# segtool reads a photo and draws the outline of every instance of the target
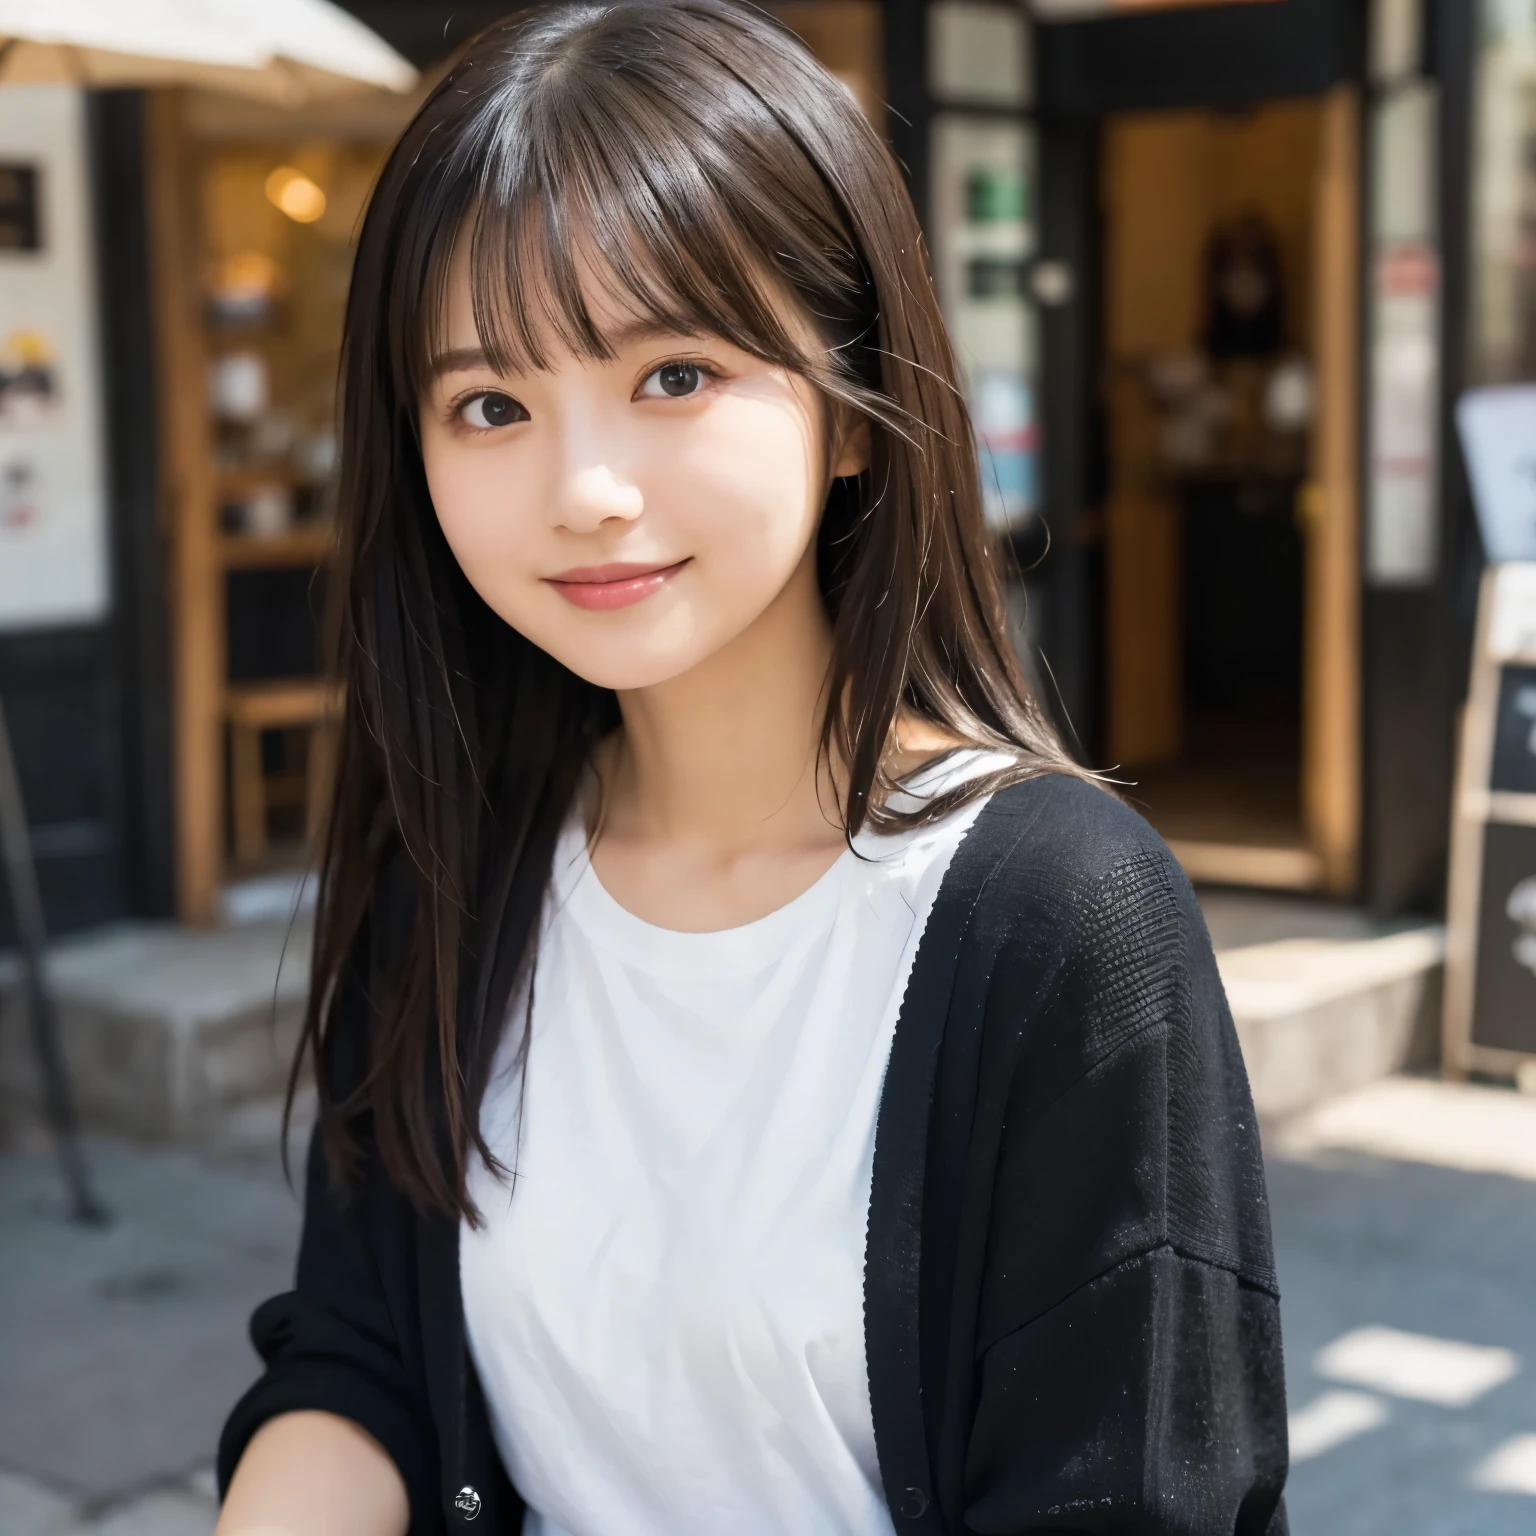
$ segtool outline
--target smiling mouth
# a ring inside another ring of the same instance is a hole
[[[653,566],[620,563],[573,569],[545,580],[573,605],[587,610],[606,611],[625,607],[638,603],[658,590],[689,563],[690,557],[669,565]]]

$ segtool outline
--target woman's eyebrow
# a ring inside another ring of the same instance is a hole
[[[605,332],[603,339],[610,351],[617,353],[630,346],[663,339],[698,339],[708,334],[702,330],[680,330],[674,325],[651,319],[638,319]],[[496,368],[483,346],[471,346],[449,349],[432,356],[429,371],[434,381],[448,374]]]
[[[431,361],[430,370],[432,378],[436,379],[450,373],[470,371],[491,366],[489,359],[483,348],[477,346],[450,349],[434,356]]]
[[[640,318],[614,328],[604,333],[604,340],[615,353],[629,346],[660,340],[687,339],[700,339],[707,333],[700,329],[694,328],[679,329],[677,325],[657,319]]]

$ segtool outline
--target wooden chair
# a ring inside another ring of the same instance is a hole
[[[274,803],[271,784],[262,769],[261,736],[265,730],[307,729],[309,733],[304,793],[309,831],[314,833],[328,795],[335,728],[341,706],[340,687],[327,679],[300,679],[232,685],[225,690],[225,717],[229,728],[231,801],[235,860],[244,864],[259,863],[268,851],[267,814],[269,804]]]

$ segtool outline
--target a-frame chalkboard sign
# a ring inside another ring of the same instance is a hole
[[[1525,1077],[1521,1067],[1536,1060],[1536,562],[1490,566],[1483,579],[1470,692],[1464,719],[1452,835],[1444,1028],[1444,1067],[1451,1076],[1477,1071]]]

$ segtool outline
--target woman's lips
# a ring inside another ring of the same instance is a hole
[[[687,559],[665,566],[652,566],[620,563],[573,569],[546,580],[572,604],[587,610],[607,611],[629,606],[642,600],[657,590],[688,563]]]

